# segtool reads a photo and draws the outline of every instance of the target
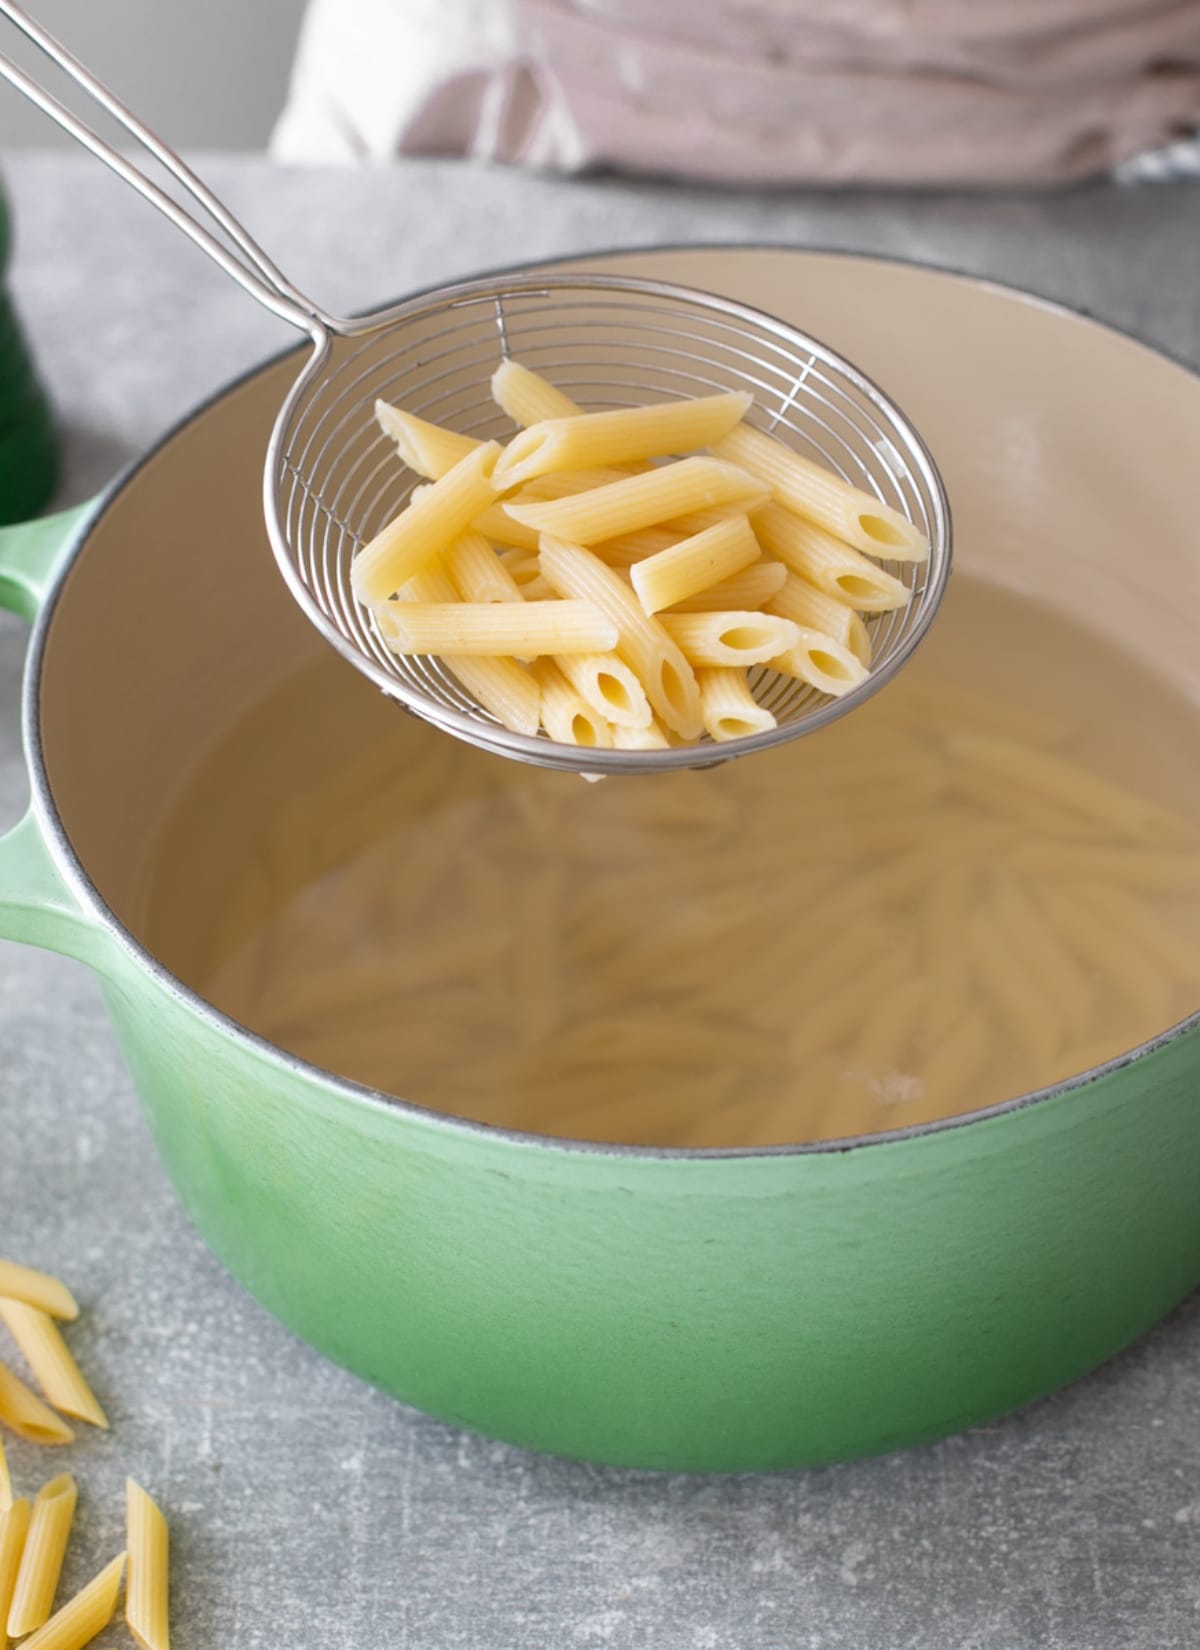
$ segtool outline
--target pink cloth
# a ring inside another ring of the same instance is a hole
[[[380,158],[397,153],[458,154],[571,171],[600,167],[734,183],[994,186],[1067,181],[1100,172],[1200,128],[1200,0],[356,0],[311,0],[289,99],[272,147],[289,160]]]

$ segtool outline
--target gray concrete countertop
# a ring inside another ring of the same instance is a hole
[[[70,1340],[110,1413],[113,1430],[52,1454],[15,1443],[9,1457],[23,1487],[69,1465],[81,1482],[79,1526],[66,1581],[82,1581],[120,1543],[122,1475],[129,1470],[162,1498],[174,1522],[175,1650],[915,1650],[1193,1650],[1200,1642],[1200,1297],[1087,1381],[1000,1424],[903,1455],[812,1472],[708,1480],[593,1468],[529,1455],[425,1420],[321,1361],[260,1310],[212,1261],[182,1215],[155,1157],[92,979],[76,964],[0,945],[0,1252],[65,1274],[85,1306]],[[291,171],[227,157],[203,169],[294,278],[332,310],[366,308],[413,288],[523,259],[623,244],[759,241],[886,252],[995,276],[1092,311],[1200,365],[1200,190],[1176,185],[1131,194],[1104,187],[1039,201],[774,197],[526,178],[431,163],[358,173]],[[7,166],[19,238],[14,287],[67,427],[63,503],[88,495],[196,401],[290,336],[99,168],[83,159],[27,156]],[[15,729],[23,630],[10,620],[0,627],[0,826],[16,820],[25,792]]]

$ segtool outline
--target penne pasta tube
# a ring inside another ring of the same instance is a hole
[[[912,597],[907,585],[850,546],[779,505],[770,502],[753,510],[751,524],[765,551],[785,563],[788,568],[830,596],[858,610],[871,612],[888,611],[906,606]]]
[[[478,513],[470,524],[471,530],[478,532],[494,544],[536,554],[539,546],[540,535],[537,530],[524,526],[511,517],[503,504],[493,503]]]
[[[450,543],[443,556],[443,564],[460,599],[465,603],[518,602],[523,599],[522,592],[512,574],[485,537],[477,532],[469,530]]]
[[[7,1645],[7,1624],[13,1595],[27,1538],[30,1519],[30,1505],[27,1499],[21,1498],[14,1501],[0,1516],[0,1645]]]
[[[140,1650],[169,1650],[169,1529],[162,1512],[147,1492],[131,1479],[126,1479],[126,1512],[128,1564],[125,1613],[127,1625]]]
[[[109,1422],[50,1316],[39,1309],[21,1302],[0,1298],[0,1317],[18,1345],[45,1396],[54,1407],[66,1414],[106,1430]]]
[[[535,535],[535,546],[532,552],[516,548],[499,551],[498,558],[523,595],[528,586],[541,579],[541,571]]]
[[[0,1362],[0,1423],[21,1437],[31,1442],[57,1445],[71,1442],[74,1436],[72,1429],[7,1367]]]
[[[558,659],[558,667],[576,692],[608,723],[635,729],[646,729],[653,720],[651,705],[644,689],[633,670],[614,653],[565,656]]]
[[[505,727],[531,737],[536,735],[540,726],[540,691],[536,682],[515,659],[503,657],[474,657],[458,654],[442,654],[442,661],[458,678],[464,688]],[[399,600],[417,603],[452,604],[456,596],[455,587],[443,566],[434,565],[407,582],[399,594]]]
[[[650,723],[643,727],[635,727],[613,723],[612,730],[613,746],[618,749],[635,750],[664,749],[670,747],[671,741],[657,721],[652,719]]]
[[[760,560],[742,571],[685,600],[672,604],[670,611],[680,613],[728,610],[758,610],[768,606],[782,587],[787,576],[787,570],[780,562]]]
[[[558,665],[550,658],[540,658],[532,666],[532,674],[541,691],[541,721],[549,736],[557,742],[592,747],[611,748],[612,740],[608,723],[565,677]]]
[[[546,579],[563,597],[590,602],[617,626],[618,634],[616,651],[640,679],[654,710],[662,722],[685,738],[696,738],[702,730],[698,684],[690,665],[659,622],[644,613],[631,588],[611,569],[585,548],[547,537],[542,542],[541,563]]]
[[[494,371],[491,381],[491,393],[498,406],[516,423],[524,427],[547,420],[574,416],[582,410],[576,403],[538,374],[514,360],[506,357]]]
[[[457,434],[378,399],[375,404],[375,415],[381,431],[395,443],[399,457],[406,466],[425,478],[438,480],[482,443],[474,438]]]
[[[29,1650],[81,1650],[109,1624],[115,1614],[126,1557],[123,1551],[114,1559],[56,1613],[48,1622],[24,1642]],[[165,1639],[160,1642],[165,1650]]]
[[[1106,824],[1113,831],[1150,841],[1157,849],[1165,845],[1190,845],[1194,840],[1194,831],[1176,815],[1143,799],[1137,791],[1120,786],[1078,762],[998,735],[961,733],[948,736],[945,747],[957,761],[966,762],[1001,779],[1019,791],[1034,793],[1071,813]]]
[[[815,631],[831,638],[848,651],[866,668],[870,665],[872,648],[869,634],[859,612],[842,600],[833,597],[785,567],[778,591],[771,596],[765,605],[769,611],[791,620],[803,629]],[[773,567],[781,564],[766,563]]]
[[[40,1628],[50,1618],[76,1506],[77,1490],[74,1478],[69,1474],[62,1474],[45,1484],[39,1491],[33,1503],[29,1527],[8,1613],[7,1630],[10,1637],[19,1638]]]
[[[77,1318],[79,1309],[73,1295],[60,1280],[48,1274],[0,1258],[0,1296],[21,1301],[41,1309],[56,1318],[70,1320]]]
[[[671,527],[649,527],[601,542],[591,547],[598,556],[614,567],[627,568],[637,561],[645,559],[680,542],[686,535]]]
[[[780,673],[806,682],[820,691],[839,698],[864,680],[868,673],[867,668],[854,653],[830,636],[814,630],[803,629],[793,624],[797,639],[791,647],[769,660],[770,668]]]
[[[904,515],[867,492],[851,486],[827,468],[806,458],[768,435],[743,423],[712,445],[717,455],[759,477],[770,486],[776,501],[858,549],[893,561],[925,561],[929,553],[928,539]]]
[[[663,614],[659,616],[663,628],[694,667],[748,666],[765,662],[799,645],[801,632],[791,622],[768,614],[749,611],[690,614]]]
[[[708,668],[696,672],[700,688],[702,718],[706,732],[717,743],[745,737],[772,729],[777,725],[772,713],[757,704],[749,688],[744,669]]]
[[[505,656],[532,657],[549,654],[609,652],[618,640],[617,626],[589,601],[563,600],[554,602],[509,604],[448,602],[434,603],[388,602],[376,610],[381,632],[390,649],[404,655]]]
[[[748,505],[762,501],[761,483],[735,468],[710,457],[686,459],[560,500],[526,505],[509,503],[507,512],[521,523],[558,538],[587,546],[663,522],[690,509],[724,503],[746,501]]]
[[[745,517],[739,516],[722,522],[632,565],[630,571],[632,585],[645,612],[652,615],[696,595],[729,578],[760,559],[761,549]]]
[[[357,600],[369,605],[384,601],[429,563],[495,500],[497,491],[490,478],[501,451],[498,443],[490,442],[476,448],[399,513],[381,532],[358,552],[351,565],[351,584]]]
[[[548,472],[627,463],[711,447],[741,422],[753,399],[745,392],[729,392],[698,398],[687,398],[552,419],[527,427],[510,441],[497,465],[497,480],[509,484],[523,482]]]
[[[0,1515],[8,1511],[13,1502],[11,1479],[2,1438],[0,1438]],[[4,1617],[0,1613],[0,1621]]]
[[[557,472],[539,476],[521,486],[510,498],[508,502],[524,504],[550,501],[574,496],[626,478],[632,472],[628,469],[611,466],[597,466],[590,468]]]
[[[1052,1007],[1026,969],[1023,957],[1010,946],[997,925],[993,906],[978,914],[968,927],[965,947],[967,963],[980,990],[1010,1035],[1037,1069],[1045,1069],[1053,1059],[1061,1039]]]

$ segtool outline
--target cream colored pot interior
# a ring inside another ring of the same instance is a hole
[[[1195,472],[1200,379],[1105,329],[1005,291],[919,269],[848,257],[731,249],[634,254],[570,265],[680,281],[762,307],[816,334],[874,376],[916,421],[943,469],[954,513],[956,565],[1084,616],[1200,699],[1200,653],[1194,629],[1200,606],[1200,556],[1189,480]],[[264,448],[278,406],[296,368],[291,361],[266,370],[216,402],[157,452],[110,505],[70,578],[49,632],[41,690],[42,744],[54,798],[77,853],[108,905],[136,932],[138,871],[163,815],[196,764],[234,718],[322,644],[293,606],[276,572],[263,529],[260,487]],[[261,803],[278,780],[264,752]],[[379,696],[363,682],[363,705],[375,711]],[[314,727],[313,739],[337,739],[339,731]]]

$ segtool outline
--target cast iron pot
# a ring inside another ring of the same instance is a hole
[[[0,602],[36,618],[23,701],[32,808],[0,845],[0,933],[68,953],[95,968],[163,1161],[191,1217],[221,1260],[267,1307],[319,1350],[424,1411],[527,1446],[600,1461],[679,1469],[752,1469],[820,1462],[914,1443],[1007,1411],[1086,1371],[1143,1331],[1200,1280],[1200,1014],[1109,1065],[1055,1088],[950,1122],[851,1144],[718,1153],[573,1146],[470,1124],[365,1090],[292,1058],[216,1012],[148,952],[139,933],[137,871],[173,798],[230,720],[322,646],[289,602],[265,545],[259,492],[263,444],[295,363],[269,363],[188,419],[98,503],[0,538]],[[1200,697],[1200,572],[1190,494],[1162,480],[1194,474],[1200,381],[1168,360],[1078,315],[978,281],[882,261],[777,250],[692,250],[629,254],[575,264],[683,282],[758,305],[816,333],[872,374],[909,410],[937,453],[955,507],[959,565],[1084,610],[1091,624],[1170,664],[1182,689]]]

